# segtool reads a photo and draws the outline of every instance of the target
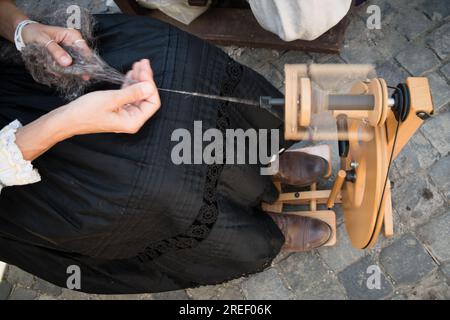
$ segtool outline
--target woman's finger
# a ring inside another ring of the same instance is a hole
[[[113,100],[115,103],[115,107],[120,107],[127,104],[132,104],[139,101],[147,99],[153,94],[155,89],[153,84],[149,82],[139,82],[141,83],[134,84],[122,89],[114,91],[114,95]]]
[[[148,59],[144,59],[143,62],[144,60],[143,64],[144,62],[144,67],[148,72],[153,79],[153,71],[151,67],[150,60]]]
[[[138,120],[140,125],[142,125],[158,111],[160,107],[160,103],[155,102],[144,101],[140,103],[139,107],[140,111],[139,118]]]
[[[132,76],[134,80],[139,81],[139,62],[134,62],[132,68]]]
[[[50,40],[46,45],[47,49],[52,56],[61,66],[66,67],[72,64],[72,60],[71,56],[59,45],[59,44],[54,41]]]
[[[134,83],[134,81],[132,77],[132,70],[130,70],[126,73],[125,78],[125,80],[123,84],[122,85],[122,89],[127,87]]]
[[[149,60],[145,59],[143,59],[142,61],[141,59],[140,67],[139,80],[142,81],[153,81],[152,76]]]
[[[73,42],[72,46],[76,48],[83,56],[87,57],[91,55],[92,53],[92,51],[87,44],[87,42],[83,39],[78,39]]]

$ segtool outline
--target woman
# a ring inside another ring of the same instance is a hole
[[[327,225],[317,220],[286,215],[281,217],[263,213],[260,209],[260,201],[273,201],[278,196],[270,177],[259,175],[260,165],[174,165],[171,160],[171,134],[175,129],[184,128],[192,131],[194,120],[202,120],[203,129],[216,128],[222,131],[231,128],[279,128],[281,121],[265,112],[237,104],[163,93],[160,100],[155,83],[160,87],[255,99],[262,95],[276,96],[280,93],[257,74],[233,61],[220,50],[166,24],[151,19],[116,15],[97,15],[97,46],[103,59],[117,69],[128,73],[127,77],[137,84],[119,89],[105,83],[89,88],[91,92],[69,103],[57,96],[56,89],[35,83],[22,64],[2,64],[0,70],[0,141],[0,181],[4,186],[23,185],[2,189],[0,196],[0,260],[10,263],[60,286],[66,286],[69,267],[78,266],[81,272],[81,291],[96,293],[124,293],[157,292],[217,283],[263,270],[281,250],[302,251],[320,246],[327,241],[331,233]],[[44,44],[55,60],[63,66],[69,66],[73,61],[61,45],[84,44],[81,34],[75,30],[32,23],[22,28],[21,35],[25,46],[37,42]],[[319,157],[303,155],[301,159],[280,162],[280,179],[296,177],[297,182],[309,183],[324,174],[327,164]],[[11,41],[18,25],[28,18],[9,1],[0,0],[0,34]],[[152,61],[152,71],[146,58]],[[21,128],[16,119],[26,125]]]

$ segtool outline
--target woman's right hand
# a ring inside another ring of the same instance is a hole
[[[86,94],[64,106],[54,110],[31,123],[19,129],[16,134],[16,143],[22,152],[24,159],[32,161],[45,152],[54,145],[61,141],[76,135],[111,132],[120,133],[136,133],[144,124],[150,118],[155,114],[160,107],[160,97],[154,81],[149,61],[145,59],[134,64],[132,69],[127,75],[127,83],[135,83],[130,85],[125,85],[121,90],[98,91]]]
[[[125,85],[121,90],[100,91],[89,93],[75,100],[64,107],[60,109],[65,115],[69,135],[78,135],[82,134],[111,132],[120,133],[136,133],[144,124],[160,107],[160,99],[158,91],[154,81],[152,72],[149,61],[150,60],[144,59],[135,63],[127,76],[128,83],[135,83],[130,85]]]

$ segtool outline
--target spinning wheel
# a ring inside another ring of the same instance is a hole
[[[316,184],[311,185],[311,191],[291,193],[281,193],[277,203],[262,205],[268,211],[283,213],[283,204],[309,204],[310,210],[296,212],[296,214],[313,217],[326,221],[333,229],[333,239],[336,239],[335,215],[332,209],[335,203],[342,203],[345,227],[352,244],[356,248],[366,249],[374,245],[383,225],[386,236],[391,236],[393,232],[392,210],[389,171],[391,163],[426,118],[433,114],[433,109],[428,80],[424,78],[407,78],[406,83],[397,85],[392,96],[388,98],[388,87],[384,80],[376,77],[355,80],[348,93],[338,94],[323,89],[327,84],[334,89],[341,83],[346,85],[359,71],[367,72],[371,66],[327,65],[285,65],[286,78],[285,119],[285,140],[337,140],[341,162],[339,170],[331,190],[316,190]],[[314,127],[314,117],[321,112],[332,118],[337,128],[335,132]],[[297,150],[317,155],[322,146]],[[326,204],[329,210],[317,210],[319,204]],[[330,162],[331,156],[322,156]],[[314,90],[314,81],[318,83]]]

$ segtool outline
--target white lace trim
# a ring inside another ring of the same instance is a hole
[[[16,120],[1,130],[0,131],[0,192],[3,186],[23,185],[38,182],[42,179],[41,178],[37,170],[33,168],[31,162],[23,159],[22,153],[15,142],[16,137],[15,134],[18,128],[22,126],[18,120]]]

